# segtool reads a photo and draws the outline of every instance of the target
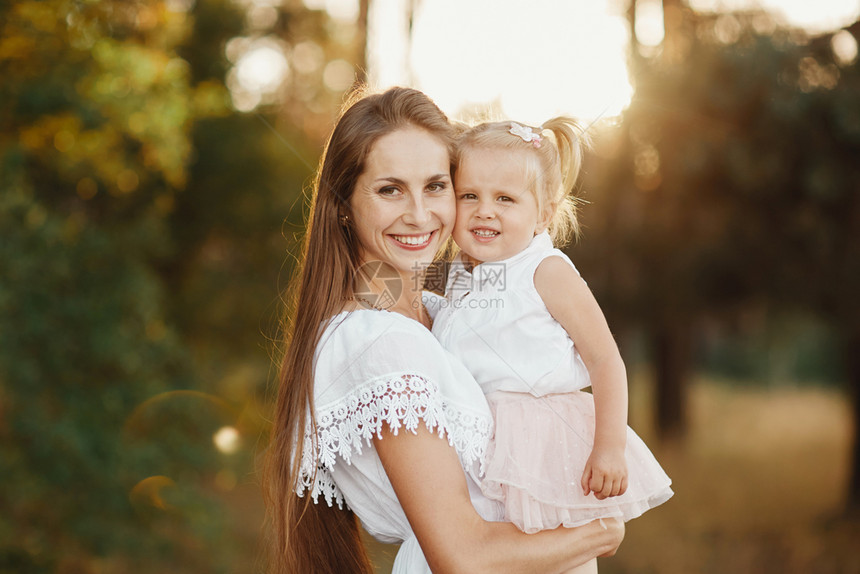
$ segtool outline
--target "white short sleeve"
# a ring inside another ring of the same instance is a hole
[[[329,504],[343,502],[342,496],[328,473],[340,459],[348,465],[352,457],[370,445],[374,436],[381,437],[382,426],[387,425],[395,435],[402,430],[415,432],[420,424],[443,437],[455,448],[463,466],[477,473],[492,429],[491,417],[482,392],[466,369],[443,349],[429,331],[418,323],[395,313],[371,310],[358,310],[336,316],[326,328],[315,356],[314,406],[316,429],[306,428],[298,495],[309,489],[315,501],[321,494]]]

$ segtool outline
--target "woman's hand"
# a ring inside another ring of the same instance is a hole
[[[628,484],[628,476],[624,448],[602,448],[598,446],[593,449],[586,463],[581,482],[583,494],[587,496],[592,491],[598,500],[621,495],[626,492]]]
[[[560,528],[526,535],[508,522],[486,522],[476,513],[469,496],[465,475],[454,450],[445,439],[430,431],[422,423],[415,434],[404,430],[395,435],[385,426],[379,438],[374,437],[374,445],[389,479],[432,571],[439,574],[467,572],[471,574],[490,573],[564,572],[600,556],[614,554],[624,535],[623,523],[606,519],[574,528]]]
[[[597,521],[607,532],[614,542],[613,548],[598,556],[599,557],[610,557],[615,555],[622,541],[625,534],[625,525],[622,520],[615,518],[605,518]]]

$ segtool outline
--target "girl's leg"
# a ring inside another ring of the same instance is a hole
[[[578,567],[571,570],[566,571],[565,574],[597,574],[598,571],[597,566],[597,559],[593,559],[588,562]]]

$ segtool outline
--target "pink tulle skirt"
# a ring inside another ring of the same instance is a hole
[[[595,414],[593,398],[589,392],[576,392],[548,395],[538,398],[525,393],[495,392],[487,396],[495,421],[495,435],[488,448],[486,472],[481,488],[487,498],[504,502],[506,519],[528,534],[560,526],[575,527],[600,518],[616,517],[627,521],[664,502],[672,496],[671,481],[642,440],[628,426],[627,433],[626,456],[628,471],[628,488],[624,495],[598,500],[592,492],[585,496],[580,485],[583,472],[594,442]]]

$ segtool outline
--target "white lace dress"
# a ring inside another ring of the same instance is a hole
[[[447,440],[456,451],[466,474],[475,507],[484,519],[500,521],[504,512],[498,504],[484,498],[476,484],[488,440],[492,432],[492,420],[486,400],[477,384],[461,363],[442,348],[430,332],[417,322],[396,313],[373,310],[357,310],[335,316],[325,329],[315,357],[315,416],[318,428],[315,436],[307,428],[298,495],[309,492],[314,500],[351,508],[369,534],[383,543],[402,543],[392,573],[429,573],[429,569],[371,440],[387,425],[395,432],[413,432],[422,425]]]

